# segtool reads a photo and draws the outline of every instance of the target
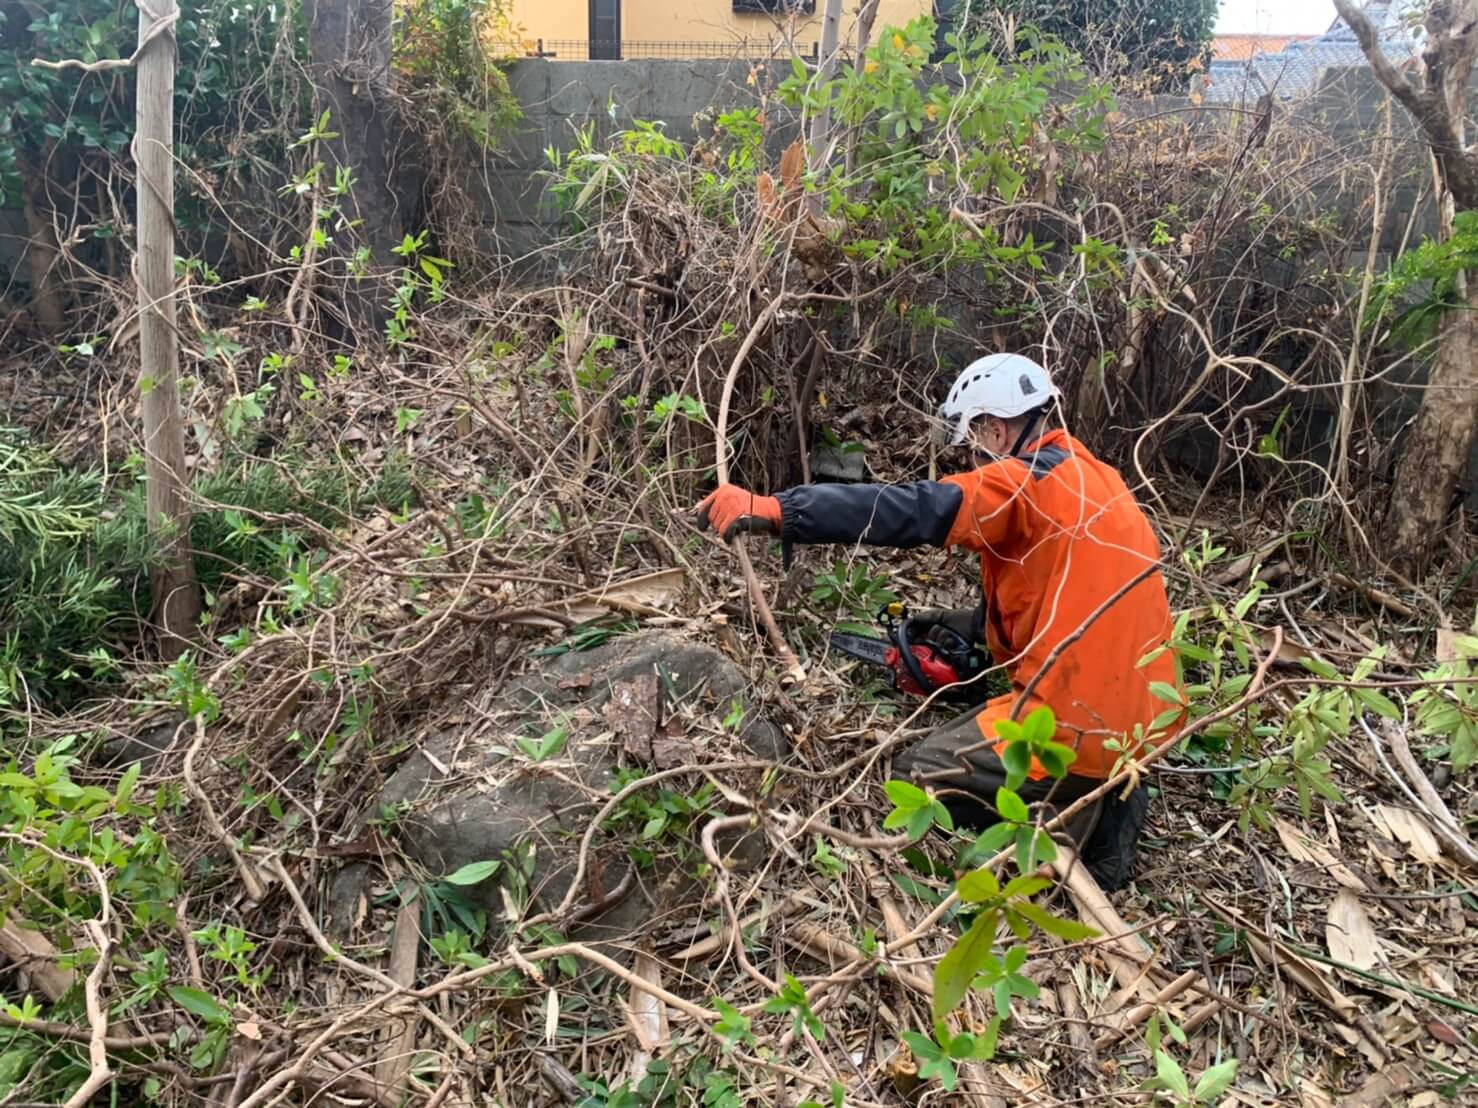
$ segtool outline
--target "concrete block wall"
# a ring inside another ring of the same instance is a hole
[[[566,154],[578,148],[577,132],[583,127],[594,126],[597,150],[613,132],[630,127],[634,120],[662,121],[666,134],[688,145],[701,136],[697,117],[756,102],[757,83],[771,80],[762,70],[752,87],[748,82],[751,64],[728,59],[571,61],[529,59],[512,63],[506,75],[525,116],[502,149],[492,156],[475,192],[483,202],[490,245],[514,262],[548,245],[559,232],[553,212],[541,200],[549,164],[545,151],[552,148]]]

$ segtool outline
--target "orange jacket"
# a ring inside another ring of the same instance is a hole
[[[1145,655],[1168,641],[1172,623],[1162,574],[1154,572],[1101,612],[1097,610],[1137,575],[1160,560],[1160,548],[1148,522],[1120,475],[1062,430],[1052,430],[1016,456],[994,461],[971,472],[942,479],[962,489],[963,499],[945,543],[979,552],[987,613],[987,639],[994,662],[1007,666],[1014,692],[989,701],[979,718],[984,737],[995,740],[994,721],[1009,718],[1019,694],[1061,643],[1081,631],[1048,668],[1017,716],[1020,720],[1038,705],[1049,705],[1057,716],[1058,740],[1078,750],[1072,773],[1101,778],[1109,776],[1119,751],[1104,750],[1105,739],[1132,740],[1136,726],[1148,727],[1170,705],[1150,694],[1150,682],[1176,683],[1175,659],[1168,649],[1147,665],[1139,665]],[[1033,766],[1033,778],[1045,775],[1040,766]]]

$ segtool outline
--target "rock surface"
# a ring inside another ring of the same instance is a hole
[[[386,784],[377,812],[390,824],[386,833],[430,882],[474,862],[500,861],[496,875],[462,891],[496,918],[527,898],[526,916],[556,908],[570,888],[582,834],[612,791],[611,785],[621,766],[651,771],[739,758],[774,762],[789,751],[781,730],[748,712],[748,679],[731,661],[713,648],[653,632],[615,638],[590,651],[564,653],[502,694],[478,729],[441,732],[410,756]],[[594,937],[625,932],[687,902],[702,890],[690,873],[701,859],[694,827],[684,863],[661,850],[655,863],[633,873],[626,846],[605,833],[595,837],[579,904],[580,919],[566,921],[568,933]],[[336,929],[343,931],[369,873],[364,867],[348,867],[331,892]],[[558,752],[536,757],[539,744],[563,728],[564,740]],[[673,780],[672,790],[689,794],[704,783],[694,774]],[[718,724],[738,706],[746,716],[733,735]],[[723,782],[741,790],[761,777],[757,770]],[[628,841],[637,837],[640,825],[625,830]],[[528,869],[528,881],[518,879],[517,865]],[[655,800],[660,785],[642,794]]]

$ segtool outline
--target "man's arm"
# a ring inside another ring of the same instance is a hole
[[[700,528],[711,526],[727,540],[740,530],[777,532],[784,540],[805,544],[856,543],[899,548],[956,545],[978,550],[1003,540],[1021,525],[1021,495],[1028,471],[1018,463],[999,463],[941,481],[922,481],[899,484],[830,484],[797,486],[771,497],[761,497],[733,484],[722,485],[699,504],[696,518]]]
[[[780,534],[784,540],[808,544],[861,542],[868,545],[906,548],[924,545],[943,546],[953,526],[965,496],[958,485],[930,480],[901,484],[830,484],[797,486],[777,494],[782,518]]]

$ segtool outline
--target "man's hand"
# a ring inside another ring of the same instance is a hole
[[[698,505],[696,522],[700,529],[710,526],[727,541],[740,530],[780,533],[782,522],[780,503],[777,498],[758,496],[734,484],[722,484]]]
[[[923,631],[923,638],[930,639],[935,628],[943,628],[958,635],[968,643],[975,644],[983,641],[984,621],[983,605],[970,608],[950,609],[927,608],[914,610],[910,614],[912,624]]]

